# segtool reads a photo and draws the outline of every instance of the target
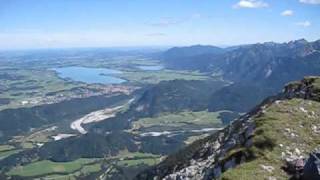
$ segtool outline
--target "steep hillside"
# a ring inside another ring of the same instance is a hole
[[[225,77],[234,81],[247,81],[252,82],[259,81],[264,84],[268,84],[280,88],[289,81],[302,78],[303,76],[316,74],[320,74],[320,50],[318,46],[319,41],[313,42],[308,42],[305,40],[298,40],[287,43],[280,44],[270,43],[256,44],[239,48],[226,54],[223,58],[226,64],[222,64],[221,68]]]
[[[234,84],[224,87],[213,93],[209,100],[209,104],[208,107],[210,111],[230,110],[235,112],[242,113],[247,112],[258,104],[262,102],[262,100],[271,95],[277,92],[273,87],[269,87],[267,86],[263,88],[258,84],[252,83],[234,83]]]
[[[223,53],[228,50],[225,49],[213,46],[209,46],[195,45],[196,46],[182,47],[175,47],[170,49],[163,53],[161,57],[164,61],[168,67],[176,69],[186,69],[203,70],[207,68],[206,65],[212,61],[211,57],[214,57]]]
[[[284,91],[276,96],[267,99],[253,110],[232,123],[224,129],[204,139],[197,141],[179,152],[170,156],[156,166],[138,175],[136,179],[214,179],[219,178],[229,180],[241,177],[247,180],[252,180],[264,178],[271,179],[290,179],[290,164],[295,163],[305,157],[313,150],[319,146],[320,118],[320,77],[308,77],[299,82],[290,83],[285,87]]]
[[[170,49],[166,52],[165,52],[164,56],[168,58],[188,57],[190,57],[203,54],[218,54],[223,52],[224,51],[223,49],[218,47],[212,46],[206,45],[208,46],[202,45],[193,45],[195,46],[183,47],[175,47]]]
[[[213,93],[222,88],[222,87],[228,83],[221,81],[198,81],[176,80],[171,81],[164,81],[150,88],[145,91],[140,99],[136,102],[132,108],[139,113],[143,113],[147,116],[153,116],[162,112],[178,112],[184,110],[190,110],[197,111],[207,109],[209,100]]]

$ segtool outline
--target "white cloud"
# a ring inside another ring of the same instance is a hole
[[[238,3],[233,6],[233,8],[264,8],[269,6],[268,3],[265,2],[261,0],[240,0]]]
[[[302,3],[311,4],[320,4],[320,0],[298,0]]]
[[[281,15],[284,16],[291,16],[295,13],[291,10],[286,10],[282,12]]]
[[[305,21],[301,22],[297,22],[296,25],[304,27],[308,27],[311,26],[311,22],[309,21]]]

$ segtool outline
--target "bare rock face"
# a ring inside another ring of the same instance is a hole
[[[262,169],[263,170],[268,172],[271,173],[273,172],[274,168],[273,166],[264,165],[260,165],[260,166]]]
[[[303,174],[303,180],[313,179],[315,180],[320,179],[320,149],[318,149],[311,153],[304,167]]]
[[[285,87],[284,91],[281,95],[281,98],[299,98],[308,99],[316,101],[320,101],[320,88],[318,83],[320,82],[319,77],[307,77],[300,82],[296,82],[290,83]]]

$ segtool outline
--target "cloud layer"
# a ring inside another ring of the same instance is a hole
[[[308,27],[311,26],[311,22],[309,21],[305,21],[301,22],[297,22],[296,25],[304,27]]]
[[[238,3],[233,6],[233,8],[264,8],[269,6],[268,3],[265,2],[261,0],[240,0]]]
[[[302,3],[311,4],[319,4],[320,6],[320,0],[298,0]]]
[[[286,10],[282,12],[281,15],[284,16],[291,16],[295,13],[291,10]]]

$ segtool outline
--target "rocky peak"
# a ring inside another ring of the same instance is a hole
[[[288,45],[289,49],[297,56],[304,57],[313,53],[316,51],[317,51],[314,47],[312,42],[308,42],[308,41],[304,39],[300,39],[298,40],[289,42]]]
[[[315,49],[319,51],[320,51],[320,40],[318,40],[312,43],[314,48]]]
[[[289,83],[289,84],[285,86],[284,90],[282,95],[286,98],[300,98],[313,100],[318,101],[320,101],[320,81],[319,77],[315,77],[309,76],[311,77],[307,77],[300,81],[296,82]]]
[[[299,39],[294,41],[291,41],[287,44],[291,45],[295,45],[308,44],[309,42],[305,39],[301,38],[303,39]]]

